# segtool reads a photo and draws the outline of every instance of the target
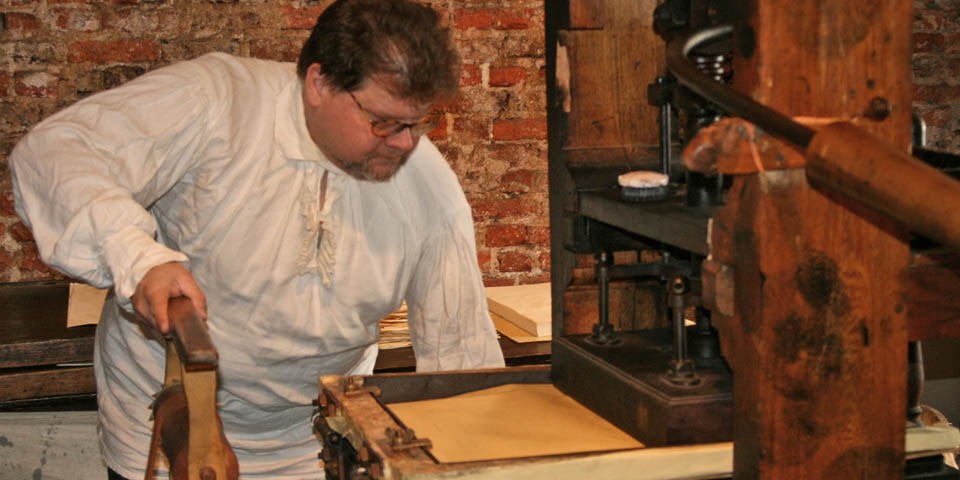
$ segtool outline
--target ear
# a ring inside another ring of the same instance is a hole
[[[306,102],[312,106],[319,106],[325,99],[331,95],[332,89],[326,80],[321,67],[319,64],[315,63],[308,67],[304,80],[304,97]]]

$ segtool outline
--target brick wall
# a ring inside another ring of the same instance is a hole
[[[927,145],[931,148],[960,153],[960,0],[914,0],[914,49],[913,62],[915,93],[914,109],[927,124]]]
[[[0,282],[37,280],[58,276],[40,262],[29,232],[15,216],[6,159],[15,142],[37,121],[85,96],[122,83],[160,65],[214,51],[293,61],[321,9],[331,0],[109,0],[7,0],[0,3],[0,121]],[[434,3],[454,28],[464,59],[461,98],[441,106],[446,118],[446,130],[432,135],[460,178],[475,212],[479,260],[487,282],[494,285],[547,281],[549,265],[549,242],[547,209],[543,25],[543,2],[534,0],[489,1],[457,0]]]
[[[213,51],[292,61],[315,18],[329,0],[107,0],[5,0],[0,6],[0,136],[0,282],[46,279],[57,275],[40,263],[29,233],[15,216],[5,158],[14,144],[37,121],[84,96],[117,85],[158,66]],[[447,130],[433,136],[459,176],[474,210],[480,264],[488,284],[497,285],[546,281],[549,275],[549,234],[547,209],[543,25],[542,0],[452,0],[434,2],[456,29],[465,64],[461,98],[444,106]],[[960,154],[960,0],[914,0],[916,109],[928,124],[928,145]]]

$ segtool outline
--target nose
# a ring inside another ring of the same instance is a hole
[[[405,128],[395,134],[385,138],[384,143],[390,147],[398,150],[407,151],[412,150],[419,138],[414,138],[409,128]]]

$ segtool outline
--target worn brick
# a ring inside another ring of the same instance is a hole
[[[482,81],[482,70],[477,64],[462,64],[460,83],[461,87],[465,87],[477,85],[480,85]]]
[[[4,27],[5,32],[12,37],[20,39],[26,38],[30,38],[38,34],[42,24],[38,18],[34,14],[19,12],[3,12]]]
[[[58,92],[59,77],[46,72],[22,72],[15,75],[14,82],[14,93],[19,96],[40,97],[55,97]]]
[[[9,183],[4,182],[4,188],[2,192],[0,192],[0,215],[9,218],[15,218],[16,214],[14,197]]]
[[[449,127],[446,115],[437,115],[437,124],[434,129],[427,133],[428,138],[432,141],[437,142],[441,141],[447,137]]]
[[[477,254],[477,258],[478,264],[481,270],[485,271],[489,271],[491,268],[492,257],[490,252],[487,248],[483,250],[478,250]]]
[[[11,225],[9,229],[9,233],[12,238],[18,242],[33,242],[33,236],[29,229],[21,222],[16,222]]]
[[[922,32],[913,34],[914,53],[929,53],[942,51],[946,39],[944,35],[940,33],[927,33]]]
[[[492,247],[515,246],[524,244],[527,240],[527,236],[526,226],[522,225],[489,225],[486,229],[485,242],[488,247]]]
[[[470,202],[473,208],[475,220],[492,220],[524,217],[537,211],[537,207],[518,199],[507,198],[509,199],[482,199],[474,200]]]
[[[69,7],[58,7],[51,10],[56,28],[64,31],[87,32],[92,32],[99,31],[102,27],[102,20],[100,14],[96,11],[89,7],[84,7],[73,6]]]
[[[284,28],[293,29],[311,30],[322,10],[325,6],[314,6],[299,8],[287,5],[282,8],[285,24]]]
[[[516,281],[512,278],[508,277],[494,277],[485,275],[483,281],[485,287],[490,287],[511,286],[516,285]]]
[[[90,62],[98,63],[115,62],[132,62],[155,61],[159,59],[160,49],[157,42],[149,40],[126,40],[92,41],[81,41],[73,43],[68,47],[68,58],[71,63]]]
[[[501,67],[499,68],[491,68],[489,74],[489,79],[488,83],[490,87],[509,87],[523,82],[526,78],[526,70],[522,67]]]
[[[498,121],[493,124],[492,131],[494,140],[504,141],[527,140],[543,140],[546,136],[546,119],[543,117],[535,118],[515,119]]]
[[[508,9],[472,9],[466,8],[455,13],[455,25],[457,29],[465,30],[470,29],[485,29],[510,30],[527,29],[531,27],[530,21],[531,17],[527,15],[528,11],[516,11]]]
[[[546,273],[542,272],[538,274],[535,271],[528,275],[524,275],[519,277],[519,284],[530,284],[549,283],[551,279],[549,272],[549,257],[546,264],[546,267],[541,267],[541,270],[545,270]]]
[[[7,96],[7,92],[11,84],[11,79],[10,75],[6,72],[0,72],[0,97],[4,97]]]
[[[530,257],[523,253],[511,251],[501,252],[497,255],[500,272],[529,272],[533,270],[533,263]]]
[[[39,253],[35,244],[32,242],[27,242],[21,243],[21,250],[16,257],[22,269],[29,271],[40,272],[48,272],[52,273],[52,271],[41,259]]]
[[[521,169],[506,172],[500,179],[500,191],[507,193],[520,193],[529,191],[532,185],[534,174],[532,170]]]
[[[5,277],[9,276],[11,270],[13,270],[15,266],[14,263],[14,258],[13,254],[9,250],[4,247],[2,242],[0,242],[0,272],[6,273],[6,275],[0,273],[0,281],[4,281]]]
[[[526,234],[528,243],[535,246],[550,246],[550,228],[541,226],[528,226]]]

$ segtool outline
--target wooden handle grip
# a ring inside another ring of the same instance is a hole
[[[878,138],[847,122],[838,122],[819,129],[807,149],[806,172],[811,185],[837,192],[853,199],[899,222],[908,229],[948,246],[960,249],[960,183],[938,170],[883,142]]]
[[[187,371],[215,370],[218,365],[218,354],[204,322],[188,297],[178,297],[170,300],[168,307],[168,313],[171,327],[170,332],[183,368]]]

